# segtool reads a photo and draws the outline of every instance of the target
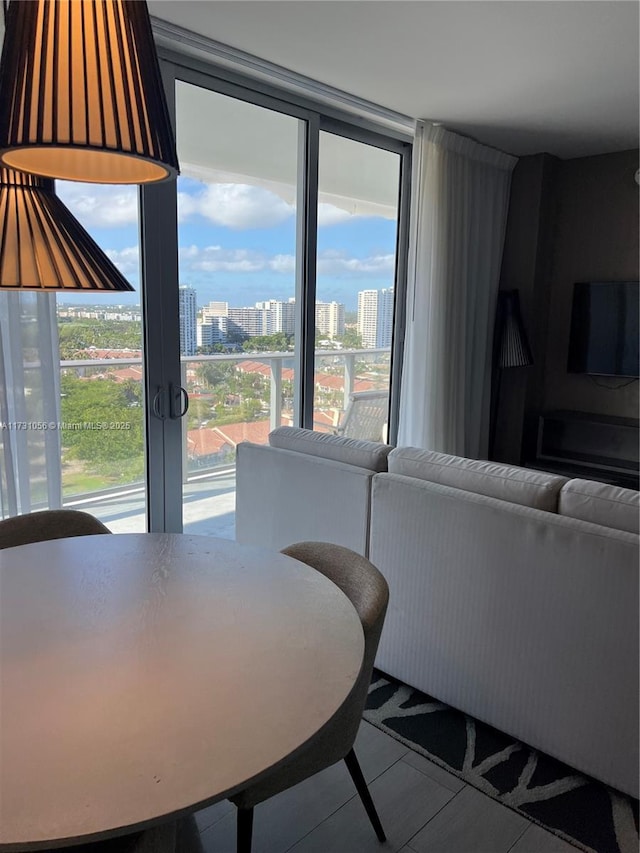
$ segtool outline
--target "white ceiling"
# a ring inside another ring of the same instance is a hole
[[[566,158],[618,151],[638,146],[639,64],[639,3],[631,0],[421,0],[175,0],[149,0],[150,14],[405,115],[442,122],[446,126],[518,156],[545,151]]]

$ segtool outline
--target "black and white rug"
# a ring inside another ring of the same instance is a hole
[[[363,718],[474,787],[559,836],[591,853],[638,853],[638,801],[614,790],[474,719],[414,689],[375,672]]]

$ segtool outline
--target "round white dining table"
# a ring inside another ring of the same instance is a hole
[[[338,587],[313,569],[284,555],[209,537],[174,534],[108,534],[47,541],[0,551],[0,851],[27,851],[104,840],[182,817],[240,790],[248,780],[258,779],[293,753],[324,726],[348,696],[360,672],[364,648],[362,628],[355,609]]]

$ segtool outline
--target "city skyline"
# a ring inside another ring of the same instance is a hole
[[[284,300],[271,299],[258,301],[252,306],[232,306],[225,300],[214,300],[198,308],[195,288],[188,285],[179,285],[179,331],[180,351],[182,355],[196,355],[199,349],[249,338],[283,333],[290,336],[295,335],[296,327],[295,298]],[[394,300],[393,287],[377,290],[370,289],[358,292],[358,306],[355,325],[363,347],[381,349],[391,347]],[[317,334],[332,339],[338,339],[346,333],[345,308],[344,303],[315,301],[315,322]],[[59,305],[58,316],[100,319],[124,319],[141,321],[141,313],[126,310],[126,306],[117,305],[106,308],[92,304],[84,307]]]
[[[239,306],[250,305],[269,298],[285,301],[295,292],[295,210],[265,188],[236,183],[204,182],[183,175],[178,181],[179,282],[196,289],[198,302],[203,304],[222,298]],[[351,213],[324,203],[319,211],[317,267],[317,301],[343,303],[348,312],[357,309],[357,291],[368,288],[381,289],[393,286],[395,261],[396,220],[389,218]],[[100,298],[132,307],[140,302],[137,188],[133,187],[73,183],[56,181],[57,194],[136,289],[134,293],[106,295]],[[96,295],[59,294],[58,301],[66,305],[83,305]]]

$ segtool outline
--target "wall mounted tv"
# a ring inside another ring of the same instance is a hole
[[[625,281],[621,282],[604,282],[576,283],[574,287],[567,372],[608,376],[639,377],[639,282]]]

